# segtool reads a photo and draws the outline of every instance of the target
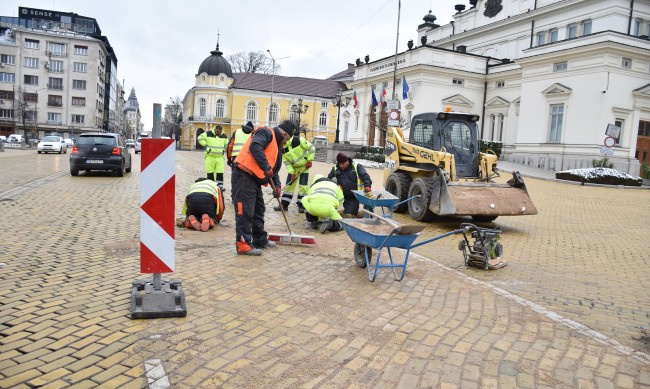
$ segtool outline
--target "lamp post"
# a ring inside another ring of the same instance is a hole
[[[308,107],[306,104],[303,107],[303,99],[300,97],[297,102],[299,103],[296,106],[295,104],[291,106],[291,112],[299,114],[298,115],[298,120],[297,125],[300,130],[301,122],[301,114],[307,113]]]
[[[342,91],[340,89],[336,96],[332,99],[332,103],[336,106],[338,110],[337,115],[337,121],[336,126],[335,139],[334,143],[340,143],[339,141],[340,127],[339,129],[340,123],[340,112],[341,106],[347,108],[351,99],[350,95],[345,97],[345,102],[343,103]]]

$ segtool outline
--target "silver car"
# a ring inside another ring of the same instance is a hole
[[[59,153],[67,153],[67,148],[68,146],[64,139],[60,136],[50,135],[45,137],[37,144],[37,150],[38,154],[45,153],[54,152]]]
[[[134,146],[135,152],[136,154],[141,152],[141,139],[142,138],[138,137],[135,142],[135,148]]]

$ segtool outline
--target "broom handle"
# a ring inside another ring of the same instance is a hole
[[[282,192],[288,186],[294,183],[299,177],[302,172],[301,173],[296,175],[296,177],[284,186],[281,190]],[[271,199],[264,205],[268,205],[271,201],[273,199]]]
[[[278,196],[277,200],[285,222],[288,229],[290,235],[293,235],[285,213],[284,208],[282,205],[280,198]],[[275,186],[273,182],[273,180],[271,177],[270,184],[275,196]]]

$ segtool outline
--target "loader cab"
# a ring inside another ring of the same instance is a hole
[[[412,120],[409,143],[435,150],[440,150],[444,147],[447,152],[454,154],[456,163],[456,171],[457,177],[477,177],[479,165],[479,148],[477,122],[480,116],[472,114],[449,112],[417,114]]]

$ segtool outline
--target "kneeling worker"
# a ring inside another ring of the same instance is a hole
[[[343,229],[341,223],[339,222],[342,218],[337,209],[344,200],[343,190],[332,180],[324,177],[323,175],[317,174],[308,192],[307,196],[303,197],[302,204],[306,211],[306,219],[310,223],[312,228],[319,228],[321,233],[325,233],[329,231],[339,231]],[[320,227],[317,226],[320,221]]]
[[[185,199],[182,212],[186,217],[185,228],[193,228],[198,231],[207,231],[217,223],[221,221],[224,210],[224,201],[222,192],[215,181],[204,178],[198,178],[191,187],[189,192]]]
[[[345,199],[343,205],[343,209],[344,217],[356,218],[359,211],[360,204],[352,190],[362,190],[365,192],[371,192],[372,180],[363,166],[358,164],[344,154],[340,152],[336,158],[337,162],[326,178],[332,179],[336,179],[336,181],[343,191]]]

